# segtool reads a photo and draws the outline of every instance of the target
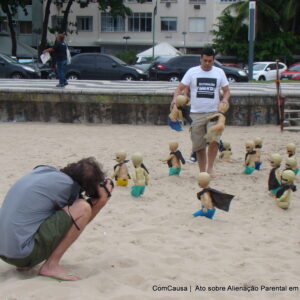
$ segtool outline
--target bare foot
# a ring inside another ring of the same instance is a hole
[[[211,170],[207,170],[208,175],[209,174],[211,178],[216,178],[220,175],[217,173],[215,173],[217,172],[213,169]]]
[[[47,262],[43,264],[39,271],[39,275],[60,281],[76,281],[80,279],[80,278],[71,274],[68,274],[68,272],[58,265],[55,266],[50,268],[47,264]]]

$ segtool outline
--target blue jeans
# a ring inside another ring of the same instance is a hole
[[[67,81],[65,75],[65,69],[67,62],[67,60],[63,60],[65,61],[58,61],[56,62],[57,72],[59,79],[59,84],[63,85],[67,83]]]

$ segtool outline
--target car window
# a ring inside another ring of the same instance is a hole
[[[183,57],[182,64],[187,67],[191,67],[196,66],[200,64],[200,58],[194,57]]]
[[[73,63],[81,64],[86,65],[94,65],[95,63],[95,56],[93,55],[84,55],[76,57],[77,59],[74,61],[73,59]]]
[[[264,69],[266,65],[267,64],[253,64],[253,70],[256,71],[260,71]]]
[[[291,66],[288,70],[291,71],[300,71],[300,65],[293,65],[295,66]]]
[[[284,69],[286,67],[284,65],[279,63],[279,65],[278,63],[279,69]]]
[[[108,57],[104,56],[97,56],[97,61],[98,65],[104,67],[104,66],[109,67],[113,66],[112,65],[112,63],[116,62],[115,61]]]
[[[277,69],[276,64],[277,63],[271,63],[273,64],[269,64],[267,68],[269,68],[271,70],[276,70]]]

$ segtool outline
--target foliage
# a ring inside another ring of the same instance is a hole
[[[125,50],[120,52],[116,54],[117,57],[125,62],[130,65],[135,63],[136,58],[136,54],[137,52],[133,50],[129,49],[131,50]]]
[[[290,60],[293,54],[300,54],[300,0],[275,1],[271,0],[256,0],[256,35],[254,56],[254,60],[272,60],[277,59]],[[214,36],[213,45],[217,52],[224,55],[235,55],[241,61],[246,61],[248,54],[248,32],[249,0],[243,0],[230,5],[224,10],[222,15],[218,18],[218,22],[212,32]]]

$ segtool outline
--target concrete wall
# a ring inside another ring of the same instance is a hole
[[[119,94],[113,93],[91,94],[72,93],[30,92],[0,91],[0,121],[30,121],[53,122],[82,123],[132,124],[145,124],[166,125],[168,116],[171,98],[171,95],[162,94],[148,95],[142,95],[131,93],[125,93]],[[258,124],[277,124],[277,109],[275,96],[243,96],[233,95],[231,98],[231,107],[227,114],[227,125],[243,125],[248,126]]]

